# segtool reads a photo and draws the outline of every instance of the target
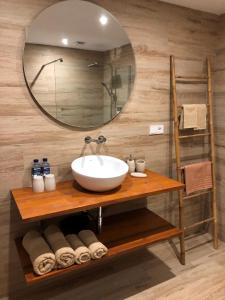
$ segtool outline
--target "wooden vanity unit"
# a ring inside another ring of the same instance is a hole
[[[177,181],[147,170],[147,178],[135,178],[128,175],[122,185],[118,188],[112,191],[100,193],[86,191],[80,187],[73,181],[62,182],[57,184],[57,190],[53,192],[33,193],[32,188],[12,189],[12,197],[16,204],[23,222],[28,222],[39,221],[55,217],[106,206],[130,201],[152,195],[174,191],[183,189],[184,185]],[[146,208],[139,209],[103,218],[102,230],[98,237],[109,249],[108,254],[102,259],[93,261],[80,265],[74,265],[68,268],[53,271],[45,275],[39,276],[34,273],[29,257],[23,248],[21,243],[21,239],[17,239],[16,243],[19,255],[27,283],[33,283],[77,270],[88,268],[97,264],[106,262],[112,258],[151,244],[160,241],[169,239],[173,237],[182,235],[182,231]]]

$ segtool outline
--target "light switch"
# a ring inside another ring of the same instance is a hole
[[[164,134],[164,125],[160,124],[156,125],[150,125],[149,130],[149,135],[157,135]]]

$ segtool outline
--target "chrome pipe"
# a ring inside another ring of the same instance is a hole
[[[102,207],[99,207],[98,210],[98,233],[101,233],[102,229],[103,217],[102,211]]]

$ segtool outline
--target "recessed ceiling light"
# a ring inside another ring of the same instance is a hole
[[[68,39],[67,38],[63,38],[61,42],[65,45],[68,45]]]
[[[100,24],[104,26],[105,25],[108,23],[108,17],[104,15],[103,15],[99,18],[99,22],[102,23]]]

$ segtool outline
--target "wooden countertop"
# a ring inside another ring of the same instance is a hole
[[[59,183],[58,182],[56,191],[40,193],[33,193],[32,188],[28,187],[29,188],[13,189],[11,192],[18,209],[21,217],[24,222],[28,222],[35,221],[58,216],[80,211],[83,211],[101,206],[105,206],[119,203],[157,194],[178,190],[184,188],[183,184],[177,181],[161,175],[157,173],[147,170],[146,172],[148,176],[144,178],[135,178],[128,175],[120,187],[108,192],[103,192],[99,193],[87,191],[82,188],[73,180]]]

